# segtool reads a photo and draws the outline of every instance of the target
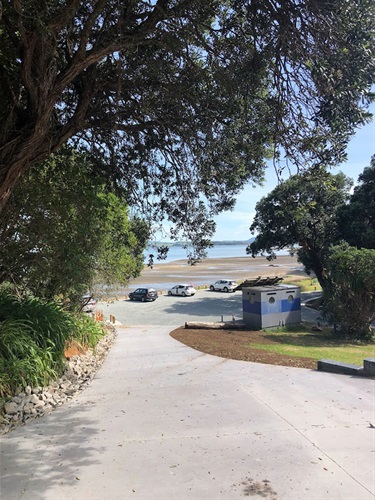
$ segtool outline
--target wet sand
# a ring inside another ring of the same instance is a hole
[[[302,264],[298,263],[296,257],[286,256],[280,256],[275,260],[271,262],[267,261],[265,257],[259,257],[253,258],[250,256],[246,257],[222,258],[208,258],[193,266],[189,265],[185,259],[166,263],[162,263],[156,262],[152,269],[146,266],[141,275],[129,284],[130,289],[140,286],[152,286],[158,289],[168,288],[179,283],[192,283],[196,286],[209,284],[220,279],[231,279],[241,282],[248,278],[257,277],[277,276],[281,277],[287,275],[305,275]]]

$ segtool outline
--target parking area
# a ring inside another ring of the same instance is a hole
[[[243,316],[242,309],[242,292],[227,293],[223,292],[215,292],[207,290],[198,290],[194,296],[185,297],[169,296],[165,294],[161,295],[153,302],[134,302],[128,299],[122,299],[109,303],[103,302],[98,304],[107,320],[111,314],[120,322],[128,326],[135,325],[153,325],[176,326],[183,325],[187,322],[213,322],[241,320]],[[315,321],[319,314],[315,311],[302,306],[302,319],[308,321]],[[303,294],[303,300],[307,296]]]
[[[176,326],[182,325],[186,322],[198,321],[217,322],[222,320],[229,321],[234,317],[236,319],[242,319],[242,292],[237,292],[233,293],[213,292],[209,290],[198,290],[194,296],[181,297],[175,296],[168,296],[167,294],[159,295],[157,300],[153,302],[137,302],[127,299],[123,299],[109,303],[99,303],[98,307],[102,309],[105,316],[114,315],[117,320],[126,325],[169,325]]]

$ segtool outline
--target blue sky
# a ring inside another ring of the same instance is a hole
[[[269,166],[266,172],[266,179],[263,187],[255,187],[248,186],[238,195],[236,205],[233,211],[229,212],[225,212],[216,217],[215,220],[217,227],[213,240],[246,240],[252,237],[249,228],[255,214],[255,205],[261,198],[269,193],[277,184],[277,178],[272,166]],[[375,119],[371,123],[359,129],[350,142],[347,149],[348,159],[346,163],[332,170],[332,174],[341,171],[356,182],[359,175],[367,165],[369,166],[371,158],[375,153]],[[375,114],[375,104],[370,109],[373,114]]]

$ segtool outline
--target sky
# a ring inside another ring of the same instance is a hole
[[[266,170],[264,186],[258,187],[246,186],[242,192],[238,195],[236,205],[233,211],[223,213],[215,217],[215,221],[217,226],[215,234],[212,239],[214,241],[231,240],[238,241],[245,241],[249,239],[253,236],[250,232],[249,228],[253,220],[255,213],[255,206],[258,201],[269,193],[277,184],[277,177],[271,164]],[[372,122],[359,129],[348,145],[347,152],[348,159],[345,163],[330,171],[335,174],[341,171],[356,182],[365,167],[369,166],[371,158],[375,153],[375,117]],[[375,115],[375,104],[370,107],[370,111]]]

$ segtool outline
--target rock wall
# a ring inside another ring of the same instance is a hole
[[[4,435],[17,426],[25,424],[29,420],[41,417],[46,414],[50,413],[57,407],[72,399],[75,395],[83,390],[91,381],[102,364],[110,348],[116,339],[117,333],[114,327],[108,327],[107,333],[99,342],[94,352],[90,349],[84,354],[73,356],[67,360],[66,366],[63,375],[57,380],[51,382],[49,386],[44,388],[40,387],[33,388],[29,386],[11,398],[4,406],[2,414],[0,417],[0,435]]]

